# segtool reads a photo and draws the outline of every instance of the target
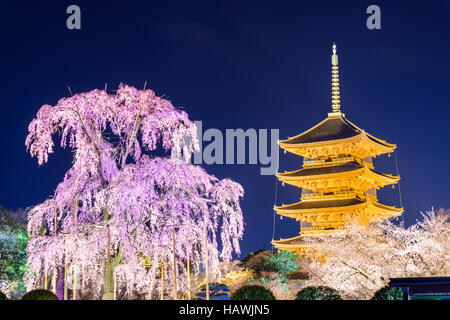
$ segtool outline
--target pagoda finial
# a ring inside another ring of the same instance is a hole
[[[336,53],[336,47],[335,43],[333,43],[332,50],[333,53],[331,58],[332,66],[332,100],[331,98],[333,112],[338,113],[340,112],[340,99],[339,78],[338,57]]]

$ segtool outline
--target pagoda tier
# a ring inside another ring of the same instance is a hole
[[[312,128],[294,137],[284,140],[279,141],[280,147],[287,151],[307,158],[326,159],[333,156],[342,155],[353,156],[360,159],[370,156],[374,157],[383,154],[393,152],[396,147],[396,144],[390,144],[382,140],[375,138],[346,119],[344,114],[340,112],[329,113],[327,118]]]
[[[276,248],[280,250],[284,250],[294,252],[301,255],[305,254],[309,254],[314,250],[312,246],[310,244],[304,243],[304,236],[300,235],[299,236],[287,239],[273,240],[272,242]]]
[[[289,205],[275,206],[274,209],[279,215],[300,221],[300,235],[289,239],[273,240],[272,242],[276,248],[303,254],[313,252],[314,248],[309,244],[305,243],[305,237],[324,236],[332,236],[337,229],[345,228],[346,223],[356,222],[363,225],[401,215],[404,209],[381,204],[377,201],[376,190],[388,185],[398,183],[400,177],[382,173],[375,170],[371,160],[379,155],[393,152],[397,146],[374,137],[347,120],[340,110],[340,93],[336,49],[333,45],[332,68],[332,111],[327,118],[312,128],[294,137],[279,141],[279,146],[285,150],[304,157],[303,169],[276,174],[278,180],[302,189],[300,201]]]
[[[277,249],[290,251],[300,255],[313,255],[318,253],[311,244],[304,242],[305,237],[324,236],[330,237],[338,230],[344,228],[346,224],[352,221],[365,225],[375,221],[397,216],[403,212],[403,208],[390,207],[371,200],[363,200],[356,198],[349,199],[306,201],[301,201],[297,203],[289,205],[277,206],[274,208],[280,215],[296,219],[301,222],[301,230],[300,235],[290,238],[277,240],[273,240],[272,243]]]
[[[381,173],[374,170],[372,164],[366,162],[360,163],[356,161],[342,162],[333,162],[326,165],[313,166],[308,166],[299,170],[281,173],[276,174],[280,181],[297,187],[314,190],[314,193],[324,193],[340,191],[343,189],[359,191],[359,193],[365,193],[368,189],[373,188],[378,189],[387,185],[394,184],[399,181],[399,177]]]
[[[361,199],[358,197],[338,199],[330,199],[302,201],[289,205],[275,206],[274,208],[280,215],[296,219],[297,221],[301,221],[311,223],[311,227],[302,227],[301,234],[314,233],[326,230],[331,230],[342,226],[346,223],[355,220],[355,219],[362,224],[367,224],[373,221],[396,216],[403,211],[403,209],[384,205],[370,199]]]

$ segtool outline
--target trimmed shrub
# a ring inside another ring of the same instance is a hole
[[[253,253],[248,254],[242,261],[242,267],[245,268],[251,269],[258,272],[266,272],[287,273],[296,272],[298,269],[298,265],[297,258],[295,254],[291,252],[281,250],[274,253],[269,250],[260,250]]]
[[[21,300],[58,300],[57,296],[52,292],[48,290],[37,289],[26,293],[22,298]]]
[[[227,285],[229,287],[237,287],[241,286],[238,284],[246,283],[252,279],[255,278],[255,273],[253,270],[247,269],[242,269],[242,270],[227,272],[222,278],[223,283]]]
[[[403,300],[403,293],[402,288],[385,286],[377,291],[375,293],[371,299],[372,300]]]
[[[242,260],[242,267],[256,271],[262,271],[263,269],[263,265],[264,261],[272,255],[272,252],[269,250],[258,250],[258,251],[250,253]]]
[[[232,300],[275,300],[275,296],[273,295],[271,291],[268,290],[262,286],[254,285],[250,285],[248,286],[244,286],[238,289],[232,296]]]
[[[339,293],[335,290],[331,288],[323,286],[318,286],[316,287],[307,287],[299,291],[297,294],[296,300],[342,300],[342,299]]]
[[[298,265],[295,254],[292,252],[281,250],[271,255],[263,262],[262,266],[264,271],[284,273],[289,273],[298,271]]]
[[[7,296],[2,292],[0,290],[0,300],[8,300]]]

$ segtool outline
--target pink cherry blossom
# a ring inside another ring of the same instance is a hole
[[[89,292],[94,298],[101,298],[105,290],[104,286],[106,251],[110,251],[112,263],[120,255],[120,262],[115,268],[118,295],[127,298],[159,298],[160,267],[163,262],[166,270],[164,282],[168,288],[173,282],[172,228],[174,228],[176,240],[175,252],[177,271],[177,282],[180,292],[186,290],[187,252],[190,252],[190,269],[192,273],[199,272],[204,262],[204,225],[207,229],[208,266],[211,272],[219,273],[219,260],[230,260],[233,252],[240,253],[239,243],[244,231],[242,212],[238,202],[245,192],[239,184],[229,179],[220,180],[208,174],[200,167],[183,162],[176,157],[153,157],[151,152],[160,147],[174,155],[187,157],[199,147],[195,126],[186,113],[175,108],[169,101],[156,96],[152,90],[141,90],[122,84],[114,95],[102,90],[95,90],[61,99],[55,106],[43,105],[30,124],[26,144],[28,150],[40,165],[46,163],[54,148],[54,136],[59,133],[61,137],[61,147],[73,149],[73,164],[55,191],[53,197],[32,208],[29,213],[28,229],[31,239],[28,246],[28,272],[26,278],[28,289],[42,287],[42,276],[45,272],[51,277],[55,264],[59,271],[68,262],[68,282],[72,281],[74,268],[80,276],[79,288],[82,294]],[[191,143],[186,148],[179,147],[187,135]],[[220,243],[216,237],[220,232]]]

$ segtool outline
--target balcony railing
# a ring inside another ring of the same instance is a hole
[[[342,191],[335,193],[331,194],[317,193],[303,193],[301,197],[302,200],[326,199],[343,198],[351,198],[360,195],[354,191]]]
[[[342,223],[336,223],[334,227],[332,228],[324,228],[324,226],[303,227],[301,227],[300,232],[301,235],[313,235],[328,234],[333,233],[340,229],[342,227]]]

